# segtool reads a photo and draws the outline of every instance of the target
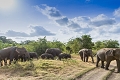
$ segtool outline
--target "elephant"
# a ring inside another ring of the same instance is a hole
[[[38,58],[38,54],[35,52],[29,52],[30,58],[34,59],[33,58],[39,59]]]
[[[37,60],[38,58],[38,54],[35,52],[28,52],[29,56],[30,54],[30,59],[36,58]],[[20,55],[22,56],[19,56],[19,58],[21,61],[22,62],[27,60],[29,59],[26,59],[24,55]]]
[[[18,56],[24,55],[26,56],[24,57],[29,59],[30,58],[29,54],[28,54],[26,49],[24,47],[20,48],[16,47],[7,47],[9,48],[5,48],[1,50],[0,51],[0,61],[2,66],[2,60],[6,61],[4,62],[6,63],[8,59],[10,60],[9,63],[10,65],[12,61],[15,60],[17,61],[18,60]]]
[[[25,58],[25,55],[19,55],[18,57],[18,61],[19,60],[22,62],[26,62],[24,61],[29,60]]]
[[[40,57],[43,59],[53,59],[54,61],[54,58],[52,54],[47,53],[43,53]]]
[[[87,62],[88,62],[89,55],[91,57],[93,64],[94,62],[93,56],[92,49],[84,49],[86,48],[82,49],[78,52],[80,56],[82,61]]]
[[[66,53],[62,53],[60,54],[59,54],[58,58],[59,60],[64,59],[72,58],[71,57],[71,55]]]
[[[101,68],[104,68],[104,61],[106,61],[105,70],[110,70],[108,68],[112,60],[116,60],[117,68],[117,72],[120,72],[120,48],[105,48],[98,50],[96,55],[97,59],[96,66],[97,68],[98,66],[99,61],[101,61]]]
[[[53,55],[53,57],[55,57],[59,55],[59,54],[63,52],[58,48],[48,48],[50,49],[46,49],[45,53],[48,53]]]

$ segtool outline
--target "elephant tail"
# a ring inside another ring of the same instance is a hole
[[[98,62],[100,59],[98,55],[96,55],[97,59]]]

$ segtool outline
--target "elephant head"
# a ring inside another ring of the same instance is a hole
[[[84,49],[86,48],[82,49],[79,51],[80,56],[82,61],[87,62],[88,62],[89,55],[91,57],[93,64],[94,62],[93,56],[92,49]]]
[[[120,49],[116,48],[117,49],[110,49],[106,51],[106,55],[109,56],[111,56],[115,58],[115,59],[119,59],[120,61]]]
[[[17,46],[15,51],[19,54],[17,55],[22,55],[20,56],[24,55],[26,59],[27,58],[30,59],[30,56],[26,49],[24,47],[20,48],[19,49]]]

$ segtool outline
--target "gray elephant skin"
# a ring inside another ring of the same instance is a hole
[[[117,72],[120,72],[120,49],[118,48],[102,48],[104,49],[100,49],[99,52],[98,50],[96,55],[97,57],[96,67],[98,67],[99,61],[101,61],[101,68],[104,68],[104,61],[106,61],[105,69],[108,70],[110,70],[108,68],[112,60],[116,60],[117,66]]]
[[[53,59],[54,61],[54,58],[52,54],[47,53],[43,53],[40,57],[43,59]]]
[[[35,52],[29,52],[30,57],[31,59],[35,58],[38,59],[38,54]]]
[[[93,64],[94,62],[93,56],[92,49],[82,49],[78,52],[80,56],[82,61],[87,62],[88,62],[89,55],[91,57]]]
[[[35,58],[38,59],[38,54],[35,52],[28,52],[28,53],[30,57],[30,59],[31,59]],[[24,55],[20,55],[22,56],[19,56],[19,60],[22,62],[27,61],[25,60],[30,60],[28,59],[26,59]]]
[[[59,54],[58,58],[59,60],[64,59],[72,58],[71,57],[71,55],[66,53],[62,53],[60,54]]]
[[[59,54],[63,52],[58,48],[48,48],[50,49],[46,49],[45,53],[48,53],[53,55],[53,57],[55,57],[59,55]]]
[[[11,63],[11,61],[16,60],[17,61],[18,60],[18,56],[24,55],[26,58],[30,58],[29,54],[28,54],[26,49],[24,47],[20,48],[16,47],[7,47],[9,48],[5,48],[1,50],[0,51],[0,61],[2,66],[2,60],[4,60],[6,62],[5,60],[9,60],[7,59],[11,60],[9,62],[10,65]]]

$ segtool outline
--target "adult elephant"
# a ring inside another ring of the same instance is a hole
[[[11,60],[9,62],[10,65],[11,63],[11,61],[16,60],[17,62],[18,56],[24,55],[26,59],[27,58],[31,58],[30,57],[27,51],[24,47],[20,48],[16,47],[7,47],[9,48],[5,48],[1,50],[0,51],[0,61],[2,65],[2,60],[6,60],[4,59],[9,60],[7,59]]]
[[[58,58],[59,60],[64,59],[72,58],[71,57],[71,55],[66,53],[62,53],[60,54],[59,54]]]
[[[116,60],[117,66],[117,72],[120,72],[120,49],[118,48],[105,48],[98,50],[96,55],[97,57],[96,67],[98,67],[98,64],[100,60],[101,62],[101,68],[104,68],[104,61],[106,61],[105,69],[108,70],[110,70],[108,68],[112,60]]]
[[[40,57],[43,59],[53,59],[54,61],[54,58],[52,54],[47,53],[43,53]]]
[[[61,53],[63,52],[58,48],[48,48],[50,49],[46,49],[45,53],[48,53],[53,55],[53,57],[59,56],[60,52]]]
[[[82,61],[87,62],[88,62],[89,55],[91,57],[93,64],[94,62],[93,56],[92,49],[82,49],[78,52],[80,56]]]

